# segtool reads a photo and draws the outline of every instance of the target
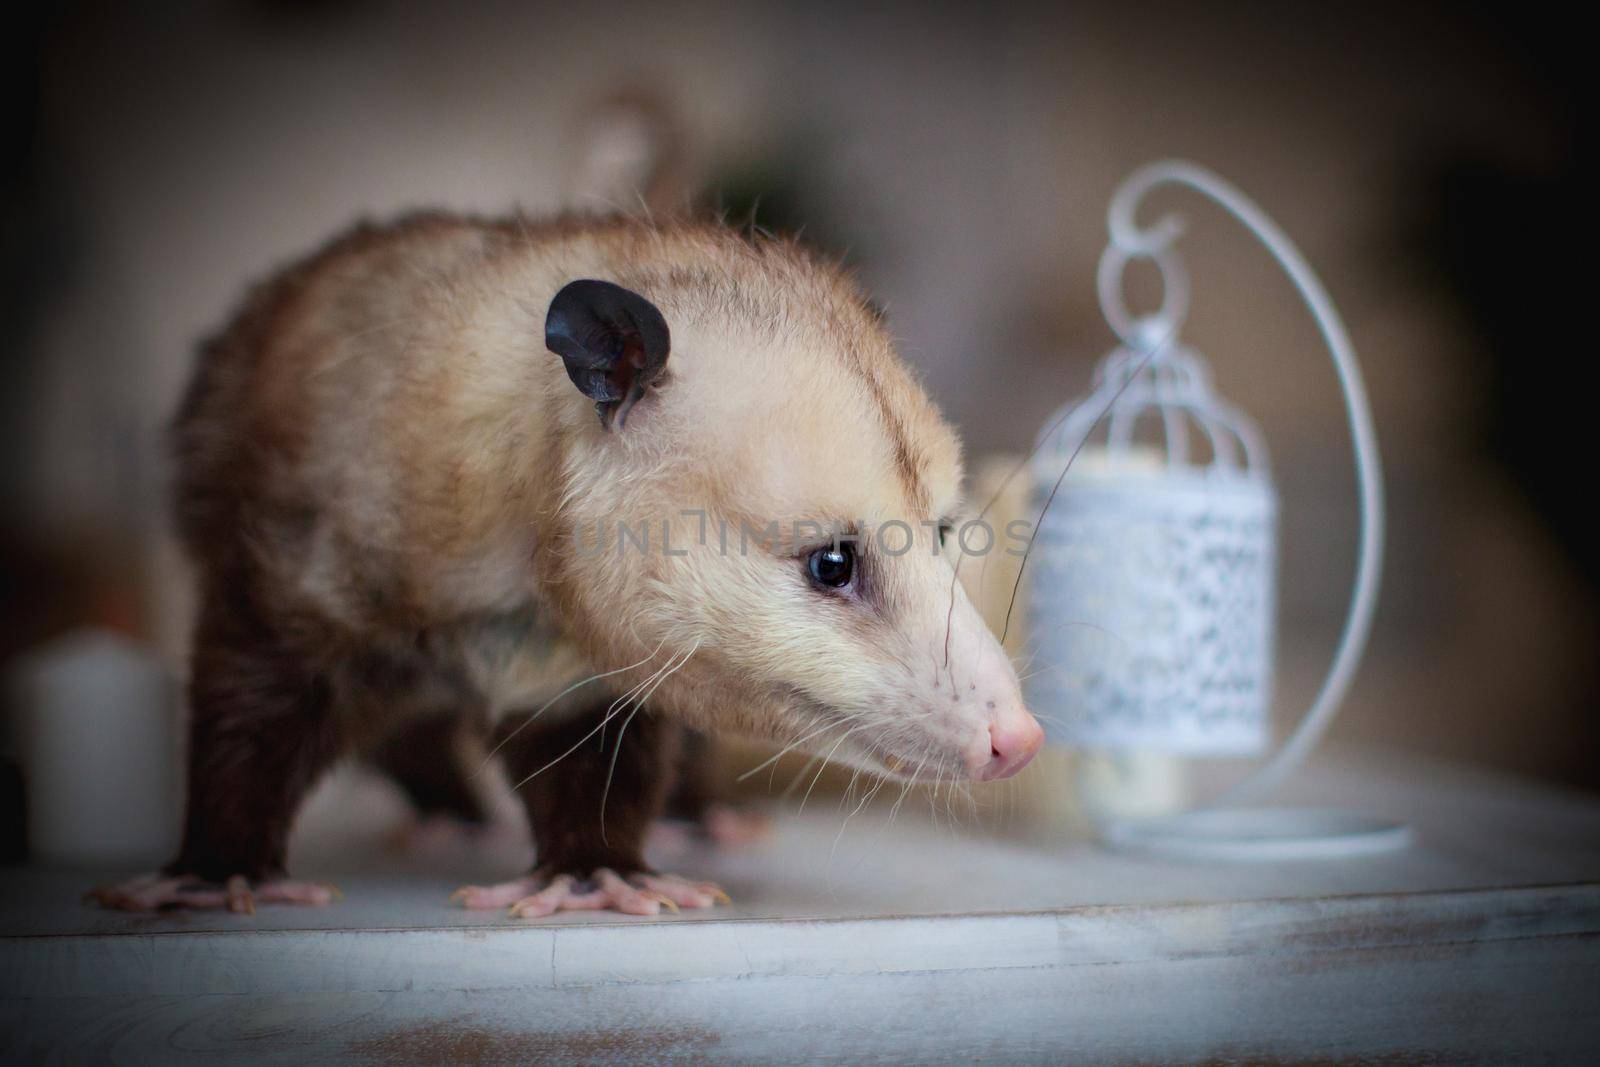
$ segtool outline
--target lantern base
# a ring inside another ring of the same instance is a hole
[[[1412,841],[1409,825],[1366,813],[1330,808],[1214,808],[1147,820],[1109,822],[1099,828],[1100,843],[1117,852],[1161,857],[1252,862],[1340,858],[1396,851],[1404,848]]]

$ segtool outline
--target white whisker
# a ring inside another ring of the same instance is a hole
[[[865,724],[860,724],[845,732],[835,743],[833,747],[823,759],[822,764],[818,769],[796,813],[803,812],[805,805],[832,756],[849,736],[861,729],[865,728]]]
[[[501,748],[558,701],[578,688],[600,679],[629,671],[651,661],[665,643],[665,638],[655,650],[642,660],[624,667],[590,676],[570,685],[528,716],[490,750],[474,777],[482,772]]]
[[[674,656],[663,668],[628,691],[611,704],[600,723],[562,754],[514,784],[511,788],[515,791],[574,752],[598,733],[619,713],[618,709],[624,704],[632,701],[633,697],[641,691],[669,667],[675,670],[674,661],[678,658]]]
[[[603,844],[609,844],[606,834],[605,821],[605,809],[624,735],[632,720],[645,705],[647,701],[665,680],[671,674],[682,668],[698,648],[700,643],[698,638],[695,643],[677,666],[657,677],[654,683],[634,702],[633,709],[621,726],[609,765],[606,782],[602,792],[600,807],[600,825]]]
[[[780,760],[783,756],[796,747],[827,731],[842,723],[836,721],[826,723],[820,728],[792,741],[775,754],[737,777],[736,781],[741,782]],[[856,717],[852,715],[842,721],[847,722]]]
[[[830,849],[828,864],[830,873],[838,847],[851,819],[865,807],[888,779],[880,777],[872,789],[866,791],[855,807],[844,819]]]

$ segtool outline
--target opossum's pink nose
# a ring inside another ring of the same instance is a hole
[[[1041,727],[1031,714],[1021,707],[994,720],[989,727],[990,752],[987,759],[971,769],[973,779],[985,781],[1008,778],[1026,766],[1041,747],[1044,735]]]

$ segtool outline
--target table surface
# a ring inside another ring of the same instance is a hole
[[[1600,883],[1600,798],[1470,768],[1413,758],[1344,752],[1318,761],[1284,792],[1283,803],[1350,806],[1408,821],[1415,840],[1404,852],[1342,859],[1263,863],[1178,861],[1122,855],[1004,814],[962,815],[958,806],[931,819],[928,805],[890,817],[885,805],[852,813],[834,799],[777,815],[771,840],[736,850],[715,850],[667,837],[651,848],[651,861],[664,870],[718,880],[734,898],[734,905],[642,921],[655,924],[742,920],[871,918],[1029,912],[1099,906],[1205,903]],[[357,775],[331,780],[312,798],[291,852],[295,876],[336,881],[347,897],[329,908],[261,907],[253,918],[208,911],[144,916],[103,912],[79,901],[89,885],[125,873],[18,868],[0,870],[0,937],[244,930],[261,931],[503,927],[516,924],[498,911],[469,912],[448,904],[448,893],[464,882],[511,878],[526,868],[528,850],[518,826],[475,842],[449,842],[406,854],[382,845],[401,812],[393,797]],[[604,913],[586,913],[539,920],[550,925],[642,924],[640,919]]]
[[[514,831],[485,842],[401,853],[380,846],[403,809],[378,783],[345,774],[318,791],[290,851],[297,876],[337,880],[348,896],[329,908],[261,907],[253,917],[206,912],[142,916],[108,913],[79,903],[85,887],[120,873],[17,868],[0,872],[0,1042],[27,1062],[304,1063],[318,1061],[512,1063],[552,1060],[604,1063],[893,1062],[1593,1062],[1600,1045],[1600,799],[1422,759],[1352,754],[1320,758],[1287,792],[1283,802],[1357,807],[1410,822],[1415,843],[1403,852],[1337,860],[1261,863],[1183,862],[1111,854],[1034,816],[911,812],[839,808],[837,798],[777,817],[771,841],[720,853],[666,839],[654,849],[658,866],[721,881],[734,905],[645,919],[590,912],[527,922],[451,906],[445,898],[461,881],[506,878],[526,869],[528,846]]]

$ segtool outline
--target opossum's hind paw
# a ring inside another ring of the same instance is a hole
[[[736,848],[750,846],[764,842],[770,838],[772,833],[772,822],[766,813],[757,810],[725,804],[710,804],[700,817],[701,833],[718,846]]]
[[[730,902],[726,893],[713,883],[690,881],[676,876],[636,873],[625,878],[609,868],[600,868],[583,878],[565,873],[546,878],[535,876],[487,887],[465,886],[451,897],[469,908],[507,908],[510,915],[517,918],[543,917],[559,911],[613,910],[625,914],[649,916],[658,914],[663,907],[675,912],[682,908],[703,908]]]
[[[432,814],[409,820],[396,828],[385,841],[386,850],[397,854],[421,858],[437,858],[463,852],[475,845],[489,831],[485,825],[468,822],[451,816]]]
[[[674,853],[683,852],[697,845],[709,844],[718,849],[738,850],[762,845],[771,839],[773,831],[772,819],[762,811],[727,804],[713,803],[694,815],[686,818],[668,818],[657,822],[651,829],[651,846]]]
[[[181,908],[190,909],[224,909],[241,914],[254,914],[256,903],[283,903],[313,906],[323,906],[343,896],[337,887],[327,884],[278,879],[264,881],[254,886],[244,876],[235,876],[220,884],[187,877],[171,877],[163,875],[144,875],[116,885],[96,888],[86,894],[85,899],[109,909],[142,912]]]

